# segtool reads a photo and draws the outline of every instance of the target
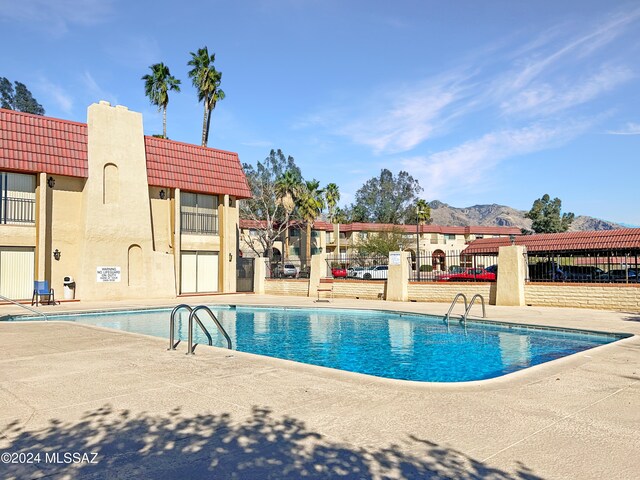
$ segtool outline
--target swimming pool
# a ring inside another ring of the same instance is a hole
[[[625,336],[572,330],[535,328],[517,325],[470,321],[464,326],[452,318],[448,327],[439,317],[393,312],[326,308],[318,309],[210,306],[232,339],[233,348],[240,351],[388,378],[435,382],[459,382],[493,378],[612,342]],[[156,336],[168,339],[170,309],[49,316],[50,320],[64,320]],[[176,337],[187,340],[188,313],[184,310],[176,318]],[[214,345],[226,345],[205,313],[200,316],[214,339]],[[195,327],[197,342],[207,344],[204,335]]]

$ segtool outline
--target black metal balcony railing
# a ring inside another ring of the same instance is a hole
[[[191,212],[181,211],[181,231],[184,233],[209,234],[218,234],[218,217],[217,213],[211,213]]]
[[[35,224],[35,199],[10,197],[3,197],[0,201],[0,224]]]

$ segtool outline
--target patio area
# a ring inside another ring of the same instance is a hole
[[[464,384],[434,384],[389,380],[200,345],[195,356],[186,356],[184,343],[174,352],[167,351],[167,340],[66,322],[0,322],[0,451],[22,461],[3,455],[2,478],[36,478],[49,476],[71,478],[483,478],[503,479],[568,478],[634,478],[640,469],[637,452],[640,437],[640,314],[560,308],[487,306],[487,318],[514,322],[636,334],[630,338],[496,379]],[[311,298],[249,295],[221,295],[154,302],[81,302],[41,308],[44,313],[176,305],[176,303],[315,306]],[[449,305],[336,299],[328,307],[388,309],[444,315]],[[0,316],[22,313],[17,306],[0,306]],[[29,464],[19,452],[42,455]],[[64,462],[65,458],[78,458],[80,462]]]

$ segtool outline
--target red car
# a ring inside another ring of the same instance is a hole
[[[441,282],[446,281],[496,281],[496,273],[490,272],[483,268],[468,268],[460,273],[453,273],[436,276],[435,280]]]
[[[335,278],[346,278],[347,276],[347,271],[345,268],[339,267],[334,267],[331,269],[332,275]]]

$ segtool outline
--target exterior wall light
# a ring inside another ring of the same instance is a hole
[[[61,252],[57,249],[55,249],[54,253],[53,251],[53,256],[56,261],[59,261],[61,257]]]
[[[511,245],[515,245],[516,236],[514,234],[510,234],[509,237],[511,244]]]
[[[159,198],[163,200],[165,199],[166,195],[166,193],[164,189],[163,189],[161,190],[160,190],[159,194]]]
[[[47,180],[47,185],[51,188],[53,188],[55,185],[55,180],[51,175]]]
[[[232,262],[233,256],[233,254],[231,253],[229,253],[229,262]]]

